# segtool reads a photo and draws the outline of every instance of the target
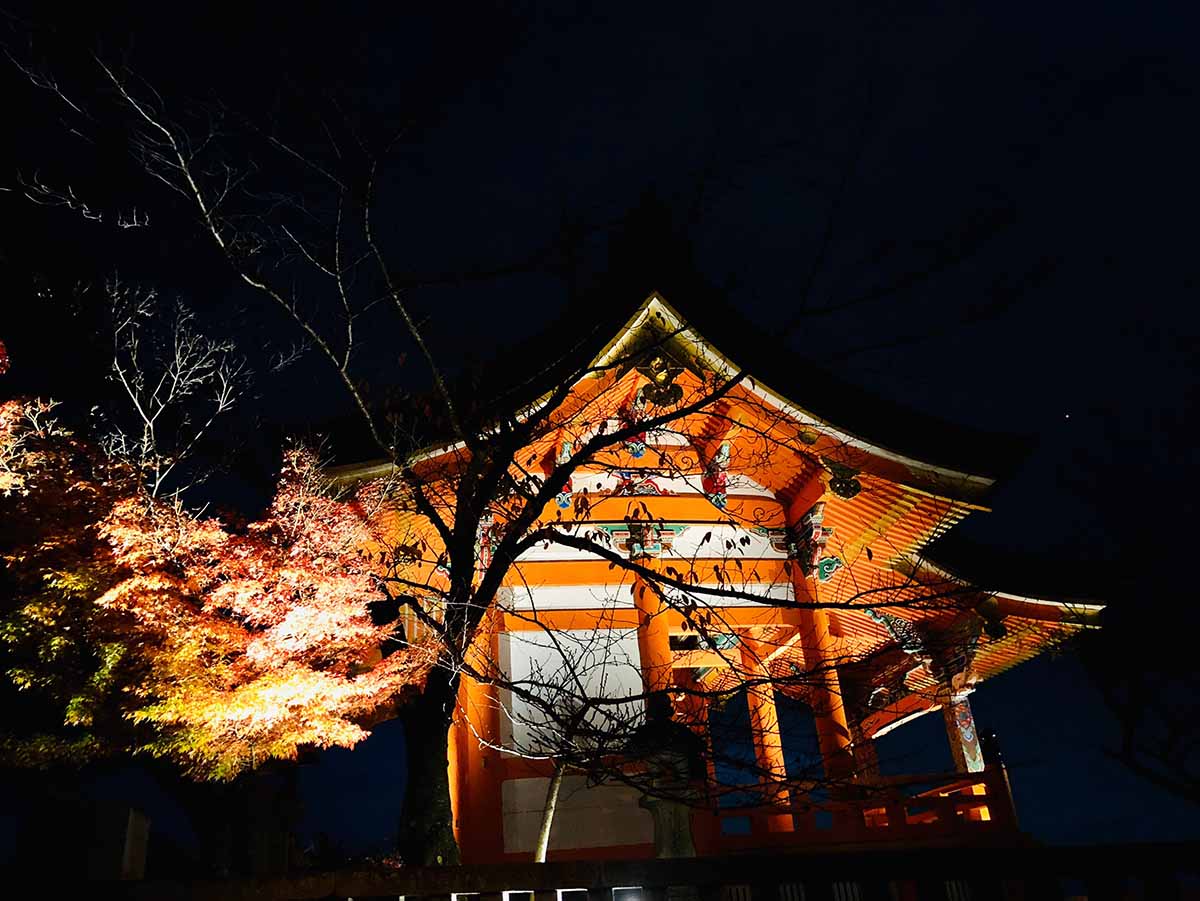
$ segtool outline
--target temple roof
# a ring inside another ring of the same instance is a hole
[[[537,400],[569,373],[596,361],[616,347],[631,346],[649,329],[661,334],[665,328],[683,330],[688,345],[734,368],[745,367],[757,389],[793,414],[838,433],[881,463],[887,459],[900,466],[878,474],[943,496],[980,504],[994,481],[1010,473],[1027,454],[1031,441],[1014,435],[983,432],[923,414],[873,395],[798,357],[779,337],[759,331],[712,293],[693,283],[684,313],[655,290],[628,316],[629,308],[607,297],[572,306],[558,321],[490,363],[484,377],[474,385],[476,405],[514,409]],[[334,475],[353,478],[374,468],[371,462],[335,468]],[[435,448],[445,443],[431,436],[427,446]],[[905,467],[924,475],[905,479]],[[481,385],[490,393],[486,399],[478,397]]]
[[[1137,593],[1138,573],[1119,569],[1109,560],[1064,560],[1061,555],[992,547],[975,542],[958,530],[949,530],[925,547],[925,557],[949,575],[983,589],[1011,596],[1054,601],[1070,605],[1092,606],[1102,597],[1106,602],[1124,593]]]
[[[789,671],[805,664],[791,601],[797,598],[790,561],[802,561],[813,597],[828,607],[831,634],[860,665],[858,713],[876,731],[934,705],[951,672],[987,680],[1095,623],[1100,608],[1014,594],[929,562],[926,549],[970,512],[979,509],[996,476],[1012,468],[1021,443],[961,429],[899,409],[794,361],[779,341],[749,332],[740,320],[712,309],[687,318],[655,291],[614,326],[615,310],[599,306],[587,327],[553,329],[528,348],[509,352],[511,378],[486,381],[490,397],[475,397],[477,410],[531,408],[570,373],[575,395],[588,410],[579,423],[580,434],[622,416],[622,399],[656,385],[656,366],[668,360],[674,384],[705,394],[744,366],[749,378],[667,428],[645,433],[639,453],[622,443],[576,468],[561,500],[547,506],[548,521],[603,530],[618,550],[632,549],[627,507],[640,502],[655,526],[654,551],[704,591],[713,632],[738,633],[764,650],[763,663],[785,682]],[[591,616],[633,616],[631,594],[610,591],[612,564],[584,550],[550,543],[526,550],[516,563],[505,610],[528,609],[540,625],[570,631]],[[737,670],[713,664],[714,650],[680,648],[675,667],[702,670],[706,681],[732,688]],[[565,435],[568,447],[580,437],[560,423],[529,446],[530,466],[555,459]],[[427,532],[416,512],[391,510],[383,530],[394,537]],[[713,494],[703,485],[714,441],[724,448],[721,489]],[[415,467],[455,458],[453,442],[432,445],[412,458]],[[340,467],[332,475],[350,481],[384,474],[387,463]],[[694,447],[690,462],[664,468],[651,448]],[[689,632],[676,610],[667,617],[672,634]],[[506,629],[519,631],[529,618],[508,611]],[[721,594],[738,579],[742,598]],[[959,656],[942,660],[948,647]]]
[[[664,294],[652,289],[633,313],[611,296],[577,304],[555,323],[510,357],[529,359],[539,345],[571,349],[569,363],[595,359],[601,351],[636,323],[649,304],[658,303],[695,331],[712,348],[801,409],[873,445],[922,462],[995,480],[1007,476],[1024,460],[1032,446],[1032,437],[974,429],[926,414],[884,398],[851,383],[796,353],[779,334],[761,330],[725,301],[718,293],[692,282],[685,293]]]

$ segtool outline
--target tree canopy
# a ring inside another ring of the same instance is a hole
[[[369,506],[379,500],[366,490],[353,497],[330,497],[313,453],[295,448],[287,453],[273,502],[262,517],[248,523],[189,510],[176,498],[153,498],[132,467],[106,456],[53,421],[49,403],[10,401],[0,407],[0,449],[5,489],[2,545],[9,586],[1,635],[9,683],[44,711],[33,731],[8,735],[5,750],[10,759],[36,765],[124,750],[166,757],[201,779],[229,779],[270,759],[292,759],[302,746],[352,746],[365,737],[371,722],[391,713],[404,695],[419,690],[429,663],[428,652],[412,644],[383,658],[380,651],[394,628],[375,622],[370,605],[385,598],[363,552],[370,540]]]

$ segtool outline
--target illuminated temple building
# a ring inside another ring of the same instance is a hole
[[[1100,607],[1006,593],[1001,586],[976,587],[924,556],[924,549],[970,514],[985,511],[994,477],[975,437],[933,431],[917,416],[873,423],[870,408],[837,409],[838,394],[809,378],[787,382],[786,366],[768,374],[722,350],[721,334],[703,335],[660,296],[652,294],[594,359],[595,370],[571,389],[618,427],[647,391],[699,384],[704,372],[732,372],[745,363],[751,375],[700,417],[631,439],[564,485],[546,520],[568,524],[586,508],[586,527],[646,564],[711,587],[737,586],[727,599],[708,594],[699,612],[664,604],[656,592],[639,590],[639,577],[582,550],[548,543],[525,552],[477,642],[511,681],[558,670],[561,655],[591,655],[582,675],[590,690],[617,697],[688,687],[721,696],[746,705],[760,791],[749,806],[698,805],[691,815],[698,854],[785,845],[965,843],[1018,834],[1004,767],[986,761],[970,710],[972,689],[1094,624]],[[451,795],[464,863],[530,859],[553,763],[534,754],[502,751],[537,746],[537,714],[510,693],[463,678],[450,745]],[[653,821],[631,784],[589,785],[584,775],[567,775],[554,822],[550,859],[653,855]],[[953,767],[940,774],[881,776],[874,740],[926,714],[944,722]],[[811,711],[824,776],[837,787],[811,791],[788,771],[777,711],[782,693]],[[345,478],[369,476],[372,468],[345,467]],[[707,710],[689,722],[703,736]],[[557,439],[530,455],[556,454]],[[907,448],[933,449],[926,460]]]

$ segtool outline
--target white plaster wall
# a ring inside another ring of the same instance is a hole
[[[578,609],[614,610],[632,608],[634,604],[630,581],[608,585],[582,585],[566,586],[544,585],[523,585],[506,589],[499,601],[501,607],[508,610],[533,612]],[[745,576],[738,572],[739,580],[733,583],[733,589],[752,597],[735,597],[719,594],[693,594],[699,606],[729,607],[761,605],[757,598],[789,602],[795,597],[790,581],[767,583],[748,578],[748,567]],[[662,558],[670,566],[670,556]]]
[[[618,785],[587,787],[584,776],[566,776],[563,781],[551,833],[550,848],[585,848],[653,842],[653,822],[650,814],[638,806],[639,795],[635,789]],[[504,848],[506,852],[528,853],[533,851],[539,831],[549,779],[544,778],[505,780],[502,794]]]
[[[663,554],[663,559],[678,557],[685,559],[697,558],[742,559],[746,561],[757,559],[783,559],[786,554],[773,548],[767,536],[744,528],[718,524],[690,525],[675,535],[671,548]],[[727,549],[726,542],[733,544],[733,549]]]
[[[522,585],[509,588],[501,604],[508,609],[543,611],[577,609],[632,608],[634,604],[630,578],[625,584],[599,585],[542,586]]]
[[[750,597],[725,596],[721,594],[703,593],[691,593],[700,608],[709,607],[750,607],[771,606],[755,599],[759,598],[792,602],[795,593],[790,582],[778,582],[768,584],[747,579],[746,583],[734,582],[733,589]]]
[[[499,636],[500,663],[510,681],[555,703],[569,703],[572,698],[565,692],[577,693],[573,679],[578,676],[588,697],[614,700],[638,694],[643,690],[636,630],[609,629],[556,631],[552,637],[543,631],[507,632]],[[508,691],[502,691],[501,739],[506,746],[528,752],[552,746],[553,736],[536,706]],[[612,716],[625,721],[640,714],[644,704],[638,700],[611,705]],[[604,714],[594,713],[591,718],[599,725]]]

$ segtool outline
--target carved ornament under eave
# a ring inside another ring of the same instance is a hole
[[[627,521],[624,526],[606,525],[599,526],[609,537],[610,544],[621,552],[628,554],[631,559],[647,557],[657,557],[672,547],[675,531],[669,527],[650,522]]]
[[[682,399],[683,389],[674,382],[682,372],[684,367],[676,363],[663,353],[651,353],[635,370],[649,381],[642,386],[639,393],[642,400],[649,404],[660,407],[668,407],[676,404]]]
[[[858,477],[861,471],[835,461],[828,457],[822,457],[822,461],[830,475],[829,488],[832,493],[838,497],[847,500],[853,499],[861,492],[862,486]]]
[[[842,568],[843,562],[838,556],[824,556],[817,563],[816,574],[819,582],[827,582],[831,580],[836,572]]]
[[[799,562],[804,576],[809,578],[815,573],[821,582],[828,581],[843,563],[838,557],[824,555],[824,550],[829,539],[833,533],[833,528],[823,526],[825,502],[816,502],[797,522],[793,529],[793,545],[794,557]]]
[[[1004,614],[1000,612],[999,605],[994,596],[987,599],[975,608],[975,614],[981,618],[983,631],[991,640],[1000,640],[1008,636],[1008,631]]]
[[[862,608],[869,618],[883,626],[889,635],[904,653],[923,662],[932,661],[932,655],[926,646],[925,637],[915,624],[903,618],[887,612],[868,607]]]
[[[655,471],[639,469],[615,470],[618,481],[617,485],[612,489],[612,496],[669,496],[674,492],[660,486],[654,478]]]
[[[702,489],[707,499],[717,508],[722,511],[726,509],[728,503],[727,486],[728,480],[727,473],[731,455],[729,442],[722,442],[716,451],[706,463],[702,477]]]

